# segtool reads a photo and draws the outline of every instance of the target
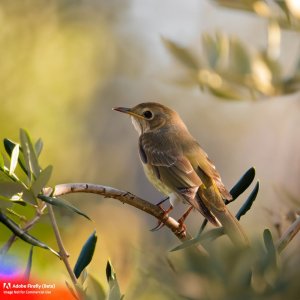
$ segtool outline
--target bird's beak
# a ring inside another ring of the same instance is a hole
[[[137,118],[144,119],[144,117],[136,113],[132,112],[131,108],[121,107],[117,107],[113,108],[113,110],[124,113],[128,114]]]

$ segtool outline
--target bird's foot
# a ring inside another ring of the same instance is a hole
[[[179,225],[177,230],[176,232],[181,235],[185,235],[186,229],[187,229],[185,224],[184,223],[185,220],[191,211],[192,211],[193,207],[191,205],[188,209],[182,216],[178,221]]]
[[[163,214],[161,220],[165,220],[167,217],[169,213],[173,208],[172,204],[166,211],[161,205],[161,204],[167,200],[169,199],[167,198],[165,199],[164,199],[157,204],[157,206],[159,206],[163,212]],[[158,222],[157,226],[156,226],[149,231],[155,232],[153,231],[158,231],[160,229],[164,226],[165,226],[165,225],[164,221],[158,221]]]

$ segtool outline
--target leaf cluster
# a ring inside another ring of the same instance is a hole
[[[299,90],[300,86],[300,54],[296,59],[294,70],[287,76],[282,74],[284,67],[279,60],[279,56],[281,49],[282,28],[286,29],[300,31],[300,20],[294,16],[293,13],[284,1],[276,1],[271,5],[265,1],[232,1],[214,0],[214,2],[227,7],[239,9],[255,13],[260,16],[266,17],[268,21],[267,34],[268,40],[265,48],[255,49],[250,49],[240,40],[236,37],[219,32],[215,36],[208,34],[203,34],[202,39],[202,53],[201,57],[196,55],[189,49],[180,45],[173,41],[163,38],[164,45],[169,51],[185,68],[186,72],[183,78],[177,78],[176,83],[184,85],[195,85],[199,86],[201,90],[208,92],[219,98],[227,100],[257,99],[292,93]],[[260,11],[267,11],[266,16]]]

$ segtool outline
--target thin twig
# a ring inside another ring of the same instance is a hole
[[[177,238],[183,242],[192,239],[192,237],[189,233],[182,229],[179,223],[174,219],[168,215],[165,215],[164,211],[159,207],[131,193],[116,189],[111,187],[100,185],[84,183],[68,183],[66,184],[61,184],[57,185],[54,189],[53,196],[59,196],[72,193],[92,193],[101,195],[106,198],[110,198],[118,200],[123,203],[130,205],[151,215],[157,219],[162,222],[175,234]],[[203,255],[207,256],[208,254],[206,250],[200,245],[197,246],[198,251]]]
[[[277,249],[280,254],[290,242],[296,235],[300,230],[300,216],[298,216],[298,217],[285,232],[276,244]]]
[[[52,225],[52,226],[56,239],[59,250],[60,257],[65,265],[65,266],[74,285],[76,285],[77,281],[77,280],[73,271],[71,267],[68,259],[69,255],[65,249],[62,240],[58,227],[54,213],[52,205],[48,204],[47,204],[49,215]]]

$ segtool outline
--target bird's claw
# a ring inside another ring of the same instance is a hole
[[[161,208],[161,209],[163,212],[162,220],[165,220],[168,214],[173,208],[172,204],[166,211],[162,206],[162,202],[163,203],[169,199],[169,197],[168,197],[164,199],[157,204],[156,205]],[[152,232],[160,230],[161,228],[165,226],[165,223],[162,221],[158,221],[158,222],[157,226],[156,226],[150,230]]]
[[[158,226],[156,226],[149,231],[153,232],[157,231],[166,225],[162,222],[160,220],[157,225]]]

